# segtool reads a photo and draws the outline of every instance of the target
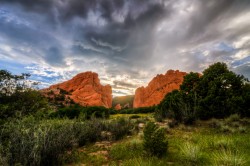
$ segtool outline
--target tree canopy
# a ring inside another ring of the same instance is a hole
[[[201,119],[216,118],[222,118],[230,115],[235,113],[239,114],[243,116],[250,116],[250,105],[249,107],[250,99],[250,85],[247,79],[240,75],[235,74],[234,72],[230,71],[225,63],[217,62],[204,70],[202,75],[198,73],[194,73],[192,72],[186,75],[182,84],[180,87],[180,90],[176,90],[166,95],[162,102],[159,105],[163,115],[175,115],[176,120],[182,121],[186,119],[197,117]]]
[[[36,113],[39,111],[48,109],[48,103],[46,99],[41,95],[39,91],[30,88],[32,84],[38,84],[36,83],[31,83],[28,79],[30,76],[30,74],[24,73],[20,75],[15,75],[5,70],[0,70],[0,119],[5,119],[11,117],[22,116]]]

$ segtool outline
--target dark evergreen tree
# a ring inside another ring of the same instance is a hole
[[[195,118],[206,119],[213,118],[223,118],[236,113],[242,116],[250,116],[249,110],[250,108],[250,86],[248,80],[242,76],[234,73],[228,69],[225,63],[218,62],[210,66],[203,71],[203,75],[199,75],[198,73],[191,73],[185,76],[182,85],[180,86],[180,90],[175,90],[168,94],[167,94],[158,107],[160,111],[159,111],[165,118],[168,114],[177,120],[177,121],[181,122],[188,123],[192,122]]]

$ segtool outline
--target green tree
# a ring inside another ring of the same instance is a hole
[[[210,66],[204,71],[198,86],[198,90],[197,90],[199,97],[199,116],[203,119],[211,118],[213,117],[218,118],[222,118],[231,114],[241,112],[242,106],[244,101],[242,100],[243,88],[244,83],[245,79],[243,76],[237,75],[228,69],[225,63],[218,62]]]
[[[184,75],[184,79],[180,87],[180,90],[184,92],[185,93],[195,93],[193,92],[197,90],[198,83],[199,85],[200,78],[199,73],[195,73],[191,72],[185,76]]]
[[[247,81],[243,87],[243,88],[242,92],[243,90],[242,98],[244,100],[243,103],[243,107],[241,113],[242,116],[250,117],[250,83],[248,82],[247,84]]]
[[[167,117],[173,118],[179,122],[182,122],[186,124],[193,124],[196,118],[195,106],[194,101],[195,101],[193,97],[192,93],[185,93],[182,91],[175,90],[170,93],[167,94],[164,99],[160,104],[159,106],[161,111],[162,111],[161,114],[165,117],[169,116]]]
[[[14,75],[9,72],[5,70],[0,70],[0,119],[5,119],[9,117],[23,116],[31,114],[35,114],[40,111],[46,111],[50,108],[49,107],[47,100],[41,95],[39,91],[35,90],[30,87],[30,83],[27,79],[31,76],[28,74]]]
[[[234,73],[228,69],[225,63],[218,62],[210,66],[203,71],[203,75],[199,75],[198,73],[191,73],[186,75],[182,84],[180,87],[180,90],[175,90],[165,96],[165,97],[158,106],[160,114],[165,117],[168,115],[172,116],[175,119],[180,122],[189,123],[198,118],[202,119],[217,118],[223,118],[232,114],[238,113],[242,116],[250,116],[249,110],[250,106],[250,86],[248,80],[242,76]]]
[[[0,98],[3,97],[9,96],[18,91],[21,91],[28,88],[27,79],[28,78],[30,77],[30,74],[26,73],[24,73],[20,75],[14,75],[9,72],[6,70],[0,70]]]

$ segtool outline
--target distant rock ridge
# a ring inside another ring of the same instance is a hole
[[[116,110],[121,110],[122,108],[120,104],[118,104],[113,108]]]
[[[69,98],[74,101],[74,102],[83,106],[103,106],[109,108],[113,107],[112,106],[112,89],[110,85],[106,85],[104,86],[100,84],[100,81],[98,77],[98,74],[93,72],[88,71],[88,72],[79,73],[71,79],[67,81],[57,84],[53,85],[46,89],[41,90],[48,94],[49,92],[56,93],[60,93],[60,91],[65,91],[66,97]]]
[[[174,90],[179,88],[183,81],[184,77],[184,76],[188,74],[186,72],[182,72],[178,70],[174,71],[175,70],[169,70],[163,75],[164,74],[159,74],[150,81],[147,87],[140,87],[136,89],[135,94],[133,105],[134,108],[151,106],[159,104],[166,94]]]
[[[134,95],[127,95],[125,96],[117,96],[113,98],[112,103],[113,101],[112,105],[115,109],[116,105],[117,107],[118,108],[117,104],[118,105],[120,105],[121,109],[132,108],[133,108],[133,105]]]

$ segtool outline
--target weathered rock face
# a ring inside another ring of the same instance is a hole
[[[183,77],[188,73],[182,72],[178,71],[180,70],[173,71],[175,70],[170,70],[164,75],[162,74],[158,75],[151,80],[148,85],[147,87],[141,87],[137,88],[135,92],[135,96],[133,104],[134,108],[141,107],[146,107],[155,105],[159,104],[166,94],[172,91],[172,90],[179,89],[179,87],[182,83],[183,81]]]
[[[67,81],[62,83],[56,84],[51,86],[47,89],[44,89],[43,92],[52,92],[52,91],[57,93],[58,89],[66,92],[66,97],[68,97],[74,101],[74,102],[79,104],[83,106],[104,106],[108,108],[112,107],[112,89],[110,85],[108,85],[104,86],[100,84],[100,81],[98,77],[98,74],[93,72],[86,72],[78,74],[70,80]]]
[[[113,108],[116,110],[121,110],[122,108],[120,104],[118,104]]]

